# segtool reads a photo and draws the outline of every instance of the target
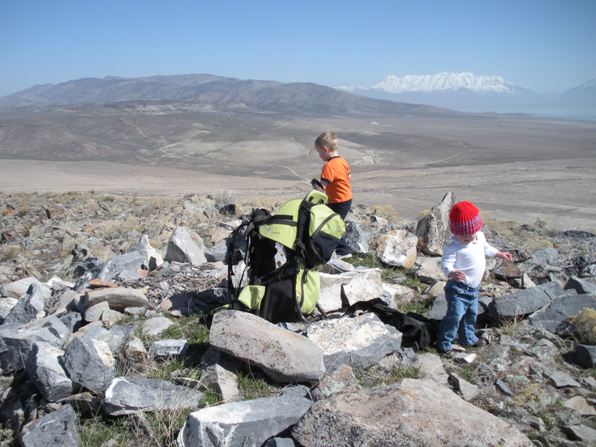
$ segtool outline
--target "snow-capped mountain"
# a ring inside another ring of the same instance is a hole
[[[498,93],[515,94],[524,89],[511,83],[499,76],[492,76],[478,75],[468,72],[451,73],[447,72],[441,73],[426,75],[408,75],[401,77],[389,75],[380,82],[372,86],[372,88],[386,91],[391,93],[424,92],[451,91],[466,90],[478,93]]]
[[[389,75],[379,82],[370,87],[357,87],[339,88],[359,95],[410,103],[425,104],[449,108],[462,111],[479,112],[492,111],[516,111],[521,105],[525,106],[538,100],[537,95],[530,90],[512,83],[497,75],[478,75],[468,72],[444,72],[435,74],[395,76]]]

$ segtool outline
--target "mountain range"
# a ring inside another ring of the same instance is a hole
[[[570,89],[560,94],[539,94],[531,90],[508,81],[499,76],[484,76],[466,72],[453,73],[444,72],[430,75],[408,75],[400,77],[389,75],[379,82],[369,87],[342,87],[338,89],[359,95],[408,103],[425,104],[471,112],[484,112],[489,111],[519,113],[549,112],[553,115],[569,116],[592,115],[596,118],[596,79]]]
[[[56,84],[38,85],[0,98],[0,109],[30,108],[30,107],[99,105],[128,102],[160,102],[192,104],[196,106],[213,108],[237,112],[242,111],[262,113],[284,113],[310,116],[341,115],[398,115],[406,113],[442,112],[431,107],[399,103],[353,95],[333,88],[311,83],[283,83],[274,81],[252,80],[243,80],[205,74],[158,76],[131,78],[110,76],[103,78],[87,78]]]

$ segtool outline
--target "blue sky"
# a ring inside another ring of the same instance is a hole
[[[596,77],[596,0],[522,0],[350,1],[220,0],[216,1],[86,0],[0,0],[0,96],[38,84],[60,82],[84,77],[123,76],[144,76],[158,74],[205,73],[242,78],[313,82],[331,86],[370,86],[388,75],[429,74],[445,71],[469,71],[481,75],[500,75],[509,81],[538,92],[562,91]]]

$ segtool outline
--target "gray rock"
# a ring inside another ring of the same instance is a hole
[[[159,359],[167,359],[177,357],[184,355],[188,347],[188,342],[184,339],[164,339],[153,342],[150,346],[149,351],[150,356]]]
[[[49,298],[51,295],[51,289],[45,284],[40,282],[37,278],[33,277],[28,277],[0,286],[0,296],[5,297],[9,297],[13,298],[18,299],[25,295],[32,284],[36,284],[42,291],[42,295],[44,298]]]
[[[495,384],[496,388],[502,393],[506,395],[507,396],[513,396],[513,394],[509,387],[509,385],[505,382],[500,379],[495,382]]]
[[[196,390],[174,384],[167,381],[130,376],[132,377],[119,377],[114,379],[106,391],[103,407],[105,412],[112,416],[130,414],[140,411],[173,411],[179,409],[197,409],[204,394]]]
[[[118,287],[112,288],[99,289],[89,292],[81,302],[85,309],[102,302],[107,302],[111,310],[123,311],[128,307],[137,307],[141,306],[146,307],[152,307],[146,297],[142,290],[122,287]]]
[[[451,383],[455,390],[460,393],[462,397],[465,401],[469,401],[476,397],[479,393],[479,387],[468,382],[464,379],[458,376],[457,374],[451,373],[449,376],[449,383]]]
[[[324,320],[313,323],[308,329],[307,337],[323,350],[324,354],[325,367],[329,370],[334,370],[342,364],[348,364],[353,367],[359,367],[366,368],[377,362],[386,356],[400,350],[402,338],[402,334],[392,326],[386,325],[373,313],[369,313],[353,318],[345,318]]]
[[[572,409],[578,413],[583,416],[592,416],[596,415],[596,410],[588,403],[584,397],[580,396],[576,396],[567,400],[563,405],[564,407]]]
[[[444,294],[440,294],[434,299],[433,304],[427,314],[426,317],[432,320],[436,320],[438,321],[442,320],[445,316],[447,312],[448,306],[446,298]]]
[[[209,349],[200,362],[203,369],[201,377],[201,382],[204,387],[213,391],[219,396],[222,403],[227,403],[241,400],[242,396],[238,385],[238,381],[236,373],[238,364],[215,349]]]
[[[110,309],[110,308],[107,302],[101,302],[89,307],[85,311],[85,321],[90,322],[96,321],[100,321],[103,312]]]
[[[20,436],[20,442],[22,447],[78,447],[80,442],[77,430],[77,417],[71,406],[67,405],[57,410],[42,417],[24,426]]]
[[[98,279],[106,280],[110,280],[124,273],[132,280],[139,278],[139,272],[144,265],[147,270],[149,265],[146,265],[146,258],[140,251],[133,251],[131,252],[115,256],[104,264],[98,276]]]
[[[532,445],[531,441],[509,423],[463,400],[450,390],[429,380],[404,379],[399,383],[337,394],[327,399],[316,402],[292,430],[292,437],[301,445],[312,447],[357,445],[398,447],[415,446],[436,447],[489,446],[506,445],[510,447],[524,447]]]
[[[12,310],[14,308],[18,301],[18,299],[9,297],[4,297],[6,298],[0,298],[0,324],[3,324],[2,323],[6,317]]]
[[[317,394],[324,398],[330,397],[332,395],[347,389],[351,389],[355,390],[360,388],[352,369],[349,365],[342,365],[334,371],[325,375],[320,382],[317,388]]]
[[[559,349],[554,343],[544,338],[539,340],[535,344],[525,351],[527,354],[532,355],[543,361],[547,361],[553,359],[559,353]]]
[[[421,281],[429,284],[433,284],[440,280],[444,280],[445,277],[440,266],[441,258],[422,257],[418,257],[415,266],[416,270],[415,274]]]
[[[167,247],[167,251],[165,259],[167,261],[173,261],[187,263],[194,265],[201,265],[207,262],[204,252],[205,247],[201,239],[198,235],[192,234],[184,227],[178,227],[176,229],[171,237]]]
[[[596,430],[590,427],[583,425],[575,425],[573,426],[565,427],[565,430],[570,437],[575,440],[584,442],[588,445],[596,445]]]
[[[64,367],[72,381],[77,385],[83,387],[96,394],[100,394],[104,392],[115,376],[115,360],[109,345],[106,341],[94,339],[87,335],[74,338],[66,348],[63,358],[63,363]]]
[[[557,283],[549,282],[530,289],[519,290],[499,298],[494,299],[489,306],[489,315],[496,320],[510,319],[527,315],[545,307],[558,296],[564,294],[564,291]]]
[[[44,342],[34,343],[27,362],[27,373],[46,400],[50,402],[55,402],[71,395],[73,391],[73,385],[71,379],[67,376],[66,372],[60,363],[60,359],[64,353],[61,349]]]
[[[552,248],[547,248],[534,252],[528,262],[533,264],[538,265],[543,267],[551,265],[556,265],[557,261],[558,261],[559,253],[556,249]]]
[[[145,234],[143,234],[135,245],[131,247],[131,251],[135,251],[140,253],[143,257],[143,265],[147,266],[150,272],[163,264],[164,260],[160,253],[150,244],[148,236]]]
[[[260,446],[268,439],[282,432],[298,422],[313,404],[310,400],[300,397],[282,395],[278,397],[271,397],[226,404],[205,408],[190,414],[178,437],[178,443],[179,447],[208,446]]]
[[[356,222],[352,221],[346,221],[346,232],[344,236],[345,241],[354,254],[355,253],[365,254],[369,252],[369,246],[366,234],[361,229]]]
[[[264,443],[262,447],[295,447],[296,445],[293,439],[291,438],[285,438],[273,437],[275,438],[271,438]]]
[[[37,319],[43,318],[45,315],[45,301],[42,288],[41,288],[40,284],[33,282],[27,290],[26,294],[18,300],[16,304],[4,320],[4,324],[16,324],[20,325],[25,324]]]
[[[147,320],[143,323],[142,330],[143,334],[149,336],[157,336],[170,327],[175,324],[169,319],[161,316],[159,317],[154,317]]]
[[[445,370],[441,358],[437,355],[433,353],[426,353],[419,355],[415,362],[415,364],[419,369],[420,378],[425,379],[430,379],[440,384],[445,385],[448,383],[448,375]]]
[[[358,302],[367,301],[380,297],[383,293],[381,274],[380,269],[373,268],[371,269],[358,269],[352,272],[347,272],[341,275],[349,279],[343,286],[342,290],[345,298],[350,306]]]
[[[127,343],[124,349],[124,358],[127,363],[127,365],[132,371],[141,373],[147,370],[148,366],[148,355],[147,351],[144,346],[143,342],[137,337],[132,337]]]
[[[26,325],[4,325],[0,326],[0,367],[3,373],[5,374],[24,369],[33,344],[38,341],[45,342],[53,346],[60,347],[65,343],[70,333],[69,329],[55,316],[50,316],[43,319],[33,321]]]
[[[543,328],[553,333],[559,333],[565,330],[564,322],[570,317],[577,314],[586,308],[596,309],[596,295],[580,295],[575,294],[560,296],[554,299],[548,306],[536,313],[530,316],[529,321],[534,326]]]
[[[417,253],[416,246],[418,239],[415,235],[405,230],[391,230],[381,237],[378,242],[377,253],[377,257],[384,263],[388,265],[407,268],[412,268],[416,260]]]
[[[557,388],[570,387],[580,387],[581,385],[571,377],[571,376],[564,372],[555,370],[556,371],[545,370],[543,374],[550,382],[554,386]]]
[[[126,317],[125,316],[124,314],[114,310],[109,309],[102,311],[101,317],[101,321],[108,327],[112,326]]]
[[[320,274],[320,295],[318,303],[324,312],[331,312],[342,308],[342,295],[349,305],[362,301],[368,301],[379,297],[383,295],[383,289],[380,269],[359,269],[341,274]]]
[[[575,363],[583,368],[592,368],[596,367],[596,346],[592,345],[580,345],[582,344],[576,346],[574,351],[571,356],[574,363]]]
[[[210,262],[215,262],[220,261],[224,262],[227,250],[227,245],[226,240],[222,240],[212,247],[208,249],[206,249],[204,253],[207,261]]]
[[[254,315],[244,312],[227,310],[218,312],[214,315],[210,333],[210,344],[218,349],[243,361],[259,367],[272,379],[281,382],[300,382],[318,380],[322,377],[325,371],[322,350],[306,337],[290,332]]]
[[[455,201],[454,193],[448,192],[444,196],[439,204],[431,208],[430,212],[418,221],[416,229],[416,235],[418,238],[418,250],[425,254],[432,256],[441,256],[443,247],[450,238],[449,223],[449,212]]]
[[[579,294],[592,294],[596,293],[596,285],[593,284],[585,280],[579,278],[575,276],[571,276],[568,280],[564,287],[565,290],[573,289]]]

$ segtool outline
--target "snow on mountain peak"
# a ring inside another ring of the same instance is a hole
[[[383,80],[371,88],[383,90],[393,93],[418,92],[453,91],[464,89],[474,92],[483,93],[514,93],[520,88],[506,81],[500,76],[479,76],[469,72],[449,73],[451,72],[444,72],[440,73],[427,75],[408,75],[401,77],[389,75]]]

